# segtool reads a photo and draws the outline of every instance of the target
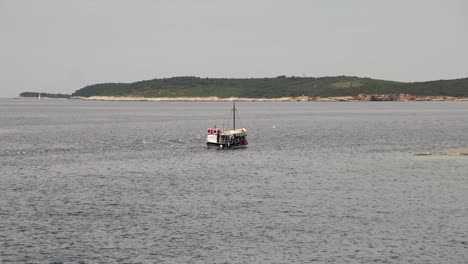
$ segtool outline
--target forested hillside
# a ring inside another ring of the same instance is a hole
[[[338,96],[352,96],[360,94],[397,94],[404,93],[422,96],[468,96],[468,78],[460,79],[408,83],[347,76],[314,78],[310,77],[293,77],[279,76],[275,78],[254,78],[246,79],[184,77],[178,77],[148,80],[131,83],[106,83],[90,85],[76,91],[73,95],[85,97],[96,96],[124,96],[147,97],[193,97],[216,96],[222,98],[230,97],[267,98],[272,98],[304,95],[314,97],[319,96],[323,97]]]

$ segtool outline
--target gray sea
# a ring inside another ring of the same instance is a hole
[[[71,100],[0,99],[0,262],[5,263],[468,263],[468,157],[414,156],[419,152],[468,150],[468,102],[379,102],[325,103],[314,102],[238,103],[238,125],[248,129],[249,148],[236,150],[211,150],[205,148],[205,130],[214,125],[230,127],[230,102],[98,102]]]

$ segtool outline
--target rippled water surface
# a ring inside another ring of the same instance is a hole
[[[468,149],[468,102],[314,103],[238,103],[240,124],[248,129],[250,145],[247,149],[222,151],[205,149],[204,133],[207,126],[229,124],[229,103],[137,102],[91,102],[72,100],[28,100],[0,99],[0,262],[131,263],[466,263],[468,258],[468,157],[423,157],[413,155],[420,152]]]

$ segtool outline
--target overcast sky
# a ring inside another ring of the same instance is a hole
[[[70,93],[87,85],[103,82],[129,82],[155,78],[179,76],[228,77],[323,76],[349,75],[401,81],[419,81],[468,77],[468,0],[231,0],[135,0],[131,1],[103,0],[81,0],[77,1],[55,0],[0,0],[0,97],[14,97],[24,91],[36,91]]]

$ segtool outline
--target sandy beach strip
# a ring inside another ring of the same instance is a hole
[[[379,98],[376,100],[371,100],[369,96],[363,96],[359,95],[357,96],[322,97],[313,97],[305,96],[291,97],[269,98],[248,98],[238,97],[220,98],[215,96],[207,97],[142,97],[108,96],[75,97],[71,97],[70,99],[76,99],[98,101],[142,101],[165,102],[229,102],[233,101],[244,102],[305,102],[309,101],[324,102],[346,102],[369,101],[468,101],[468,98],[464,97],[429,96],[395,97],[391,99]],[[376,95],[381,97],[387,95]]]
[[[215,101],[224,102],[236,101],[247,102],[276,102],[299,101],[309,101],[309,97],[292,97],[270,98],[245,98],[231,97],[227,98],[211,97],[150,97],[127,97],[105,96],[94,96],[90,97],[74,97],[70,99],[92,100],[97,101],[141,101],[170,102],[217,102]]]

